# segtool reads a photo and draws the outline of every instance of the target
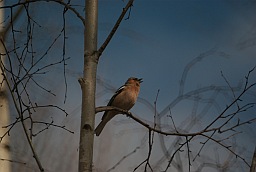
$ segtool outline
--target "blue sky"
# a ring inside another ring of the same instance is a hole
[[[192,80],[191,87],[194,88],[200,85],[224,83],[219,73],[222,71],[235,83],[240,81],[249,69],[254,66],[255,56],[255,49],[252,45],[242,49],[238,46],[254,37],[255,39],[255,17],[253,13],[255,7],[255,3],[251,1],[147,1],[145,6],[145,1],[135,1],[134,6],[132,9],[130,19],[123,21],[117,33],[103,55],[100,62],[98,71],[100,75],[109,80],[115,85],[119,85],[130,76],[134,76],[143,77],[145,86],[142,86],[142,94],[150,95],[150,101],[154,99],[157,89],[161,89],[160,93],[166,93],[171,96],[177,94],[180,79],[185,65],[194,58],[205,52],[215,48],[218,53],[207,58],[198,63],[191,71],[188,78]],[[104,1],[99,3],[99,44],[105,39],[107,34],[114,22],[120,12],[120,8],[124,3],[117,1]]]
[[[152,123],[154,115],[142,101],[145,100],[152,104],[155,100],[158,90],[160,90],[157,105],[158,112],[162,112],[166,108],[176,99],[179,93],[181,76],[187,64],[200,55],[205,57],[191,68],[188,73],[184,89],[184,93],[210,85],[228,86],[221,75],[221,70],[232,86],[236,86],[242,81],[249,70],[256,65],[256,50],[255,46],[256,36],[256,18],[255,13],[256,1],[245,0],[140,0],[135,0],[129,19],[122,21],[120,27],[100,59],[98,67],[98,77],[104,84],[98,82],[96,104],[99,106],[106,105],[114,90],[118,88],[131,76],[145,79],[141,86],[140,99],[132,110],[135,115],[144,120]],[[64,85],[62,65],[56,66],[49,74],[47,79],[38,78],[46,87],[55,91],[58,97],[51,101],[58,100],[58,104],[66,108],[72,114],[62,122],[76,131],[73,139],[77,139],[81,104],[81,91],[77,79],[82,76],[83,66],[83,24],[69,11],[66,20],[67,26],[66,57],[72,57],[67,62],[68,97],[67,104],[63,104],[63,95]],[[103,133],[102,137],[95,139],[96,150],[104,150],[104,145],[112,145],[102,158],[96,151],[95,163],[98,168],[104,169],[108,168],[141,143],[141,139],[146,135],[146,130],[125,117],[121,116],[113,120]],[[44,51],[58,34],[62,28],[62,7],[54,4],[42,2],[32,11],[34,18],[42,27],[36,32],[35,38],[38,51]],[[128,0],[99,0],[99,19],[98,46],[102,44]],[[184,100],[175,105],[171,111],[177,125],[182,129],[183,121],[190,119],[194,105],[192,100]],[[230,91],[229,96],[221,95],[215,99],[219,107],[212,107],[205,117],[192,130],[199,129],[212,119],[231,101]],[[238,142],[247,147],[245,156],[249,159],[255,143],[255,133],[238,137]],[[53,60],[62,59],[62,39],[59,39],[43,63],[49,63]],[[148,150],[146,145],[135,157],[120,165],[117,170],[127,169],[130,164],[138,164],[145,156]],[[153,159],[157,161],[161,157],[162,153],[159,145],[160,141],[156,139],[155,157]],[[162,114],[162,124],[170,124],[169,111]],[[45,93],[40,93],[41,97],[35,96],[36,101],[42,102],[49,99]],[[245,100],[256,100],[254,87],[253,96],[246,96]],[[212,96],[212,92],[200,96],[207,100]],[[197,110],[199,115],[206,104],[201,103]],[[101,163],[110,156],[114,157],[112,162]],[[83,7],[77,6],[78,10],[83,14]],[[83,5],[82,1],[74,1],[73,4],[77,3]],[[24,20],[16,25],[22,26]],[[255,82],[256,72],[252,76]],[[97,124],[101,115],[97,115]],[[251,130],[244,126],[244,130]],[[255,123],[250,126],[255,128]],[[210,153],[214,148],[209,148]],[[224,155],[228,154],[223,149]],[[250,116],[253,111],[249,111]]]

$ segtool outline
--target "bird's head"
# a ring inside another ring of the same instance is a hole
[[[142,78],[131,77],[129,78],[128,79],[125,84],[136,84],[136,86],[140,86],[140,83],[144,82],[142,80]]]

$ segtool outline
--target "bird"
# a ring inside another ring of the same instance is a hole
[[[135,77],[130,77],[125,83],[125,84],[118,89],[112,97],[108,103],[107,106],[113,106],[127,111],[131,109],[134,105],[138,97],[138,96],[140,89],[140,85],[143,81],[142,82],[142,78],[139,79]],[[113,110],[111,111],[105,111],[105,112],[102,117],[101,121],[97,127],[96,126],[95,133],[98,137],[107,123],[109,121],[116,115],[121,113],[118,111]]]

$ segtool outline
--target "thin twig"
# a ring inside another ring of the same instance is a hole
[[[36,152],[31,140],[28,133],[28,129],[26,127],[23,119],[23,115],[19,109],[19,106],[17,102],[13,92],[10,90],[12,90],[9,82],[6,76],[4,74],[5,81],[7,85],[11,95],[13,102],[15,106],[15,108],[17,112],[18,113],[21,120],[21,123],[26,137],[29,144],[31,151],[32,149],[33,157],[34,157],[41,172],[45,171],[44,170],[44,168],[43,168],[38,156],[37,152]],[[4,68],[2,66],[4,65],[2,61],[1,62],[0,66],[2,71],[4,71]]]
[[[71,11],[81,20],[83,24],[85,24],[85,20],[81,14],[80,16],[80,14],[76,9],[71,6],[73,5],[70,5],[64,2],[65,1],[55,0],[26,0],[25,2],[21,2],[14,4],[6,6],[0,7],[0,9],[8,8],[12,8],[14,7],[23,5],[32,3],[43,2],[54,2],[62,5],[66,7],[65,8],[69,9]]]

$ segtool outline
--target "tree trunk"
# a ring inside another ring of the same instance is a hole
[[[85,20],[84,43],[84,74],[83,78],[79,80],[82,90],[82,102],[81,123],[80,134],[79,157],[79,172],[91,172],[92,170],[93,153],[94,133],[95,111],[95,99],[96,79],[96,75],[98,59],[97,46],[97,23],[98,13],[97,15],[98,7],[98,0],[86,0]]]
[[[250,172],[256,172],[256,147],[255,147],[253,156],[250,169]]]

